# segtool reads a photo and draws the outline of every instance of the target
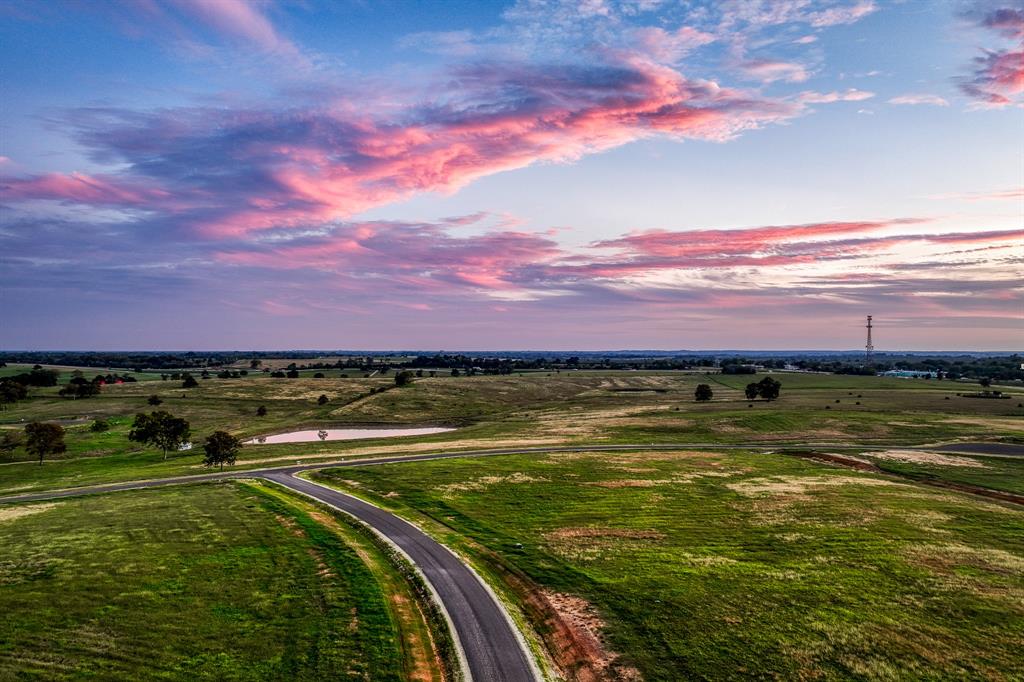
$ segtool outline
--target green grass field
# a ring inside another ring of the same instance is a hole
[[[485,460],[454,460],[343,470],[313,475],[408,515],[473,559],[484,573],[525,601],[524,583],[543,596],[562,620],[587,624],[602,635],[610,661],[624,680],[635,667],[645,680],[718,679],[749,676],[788,679],[1009,679],[1024,667],[1021,642],[1024,620],[1024,509],[780,455],[693,451],[519,456]],[[551,634],[551,622],[535,622],[538,632]]]
[[[337,470],[329,480],[414,518],[465,555],[515,604],[563,669],[608,669],[612,678],[657,680],[756,676],[784,678],[1009,678],[1020,666],[1024,608],[1024,519],[1020,508],[878,475],[849,471],[789,456],[696,449],[692,451],[508,457]],[[1,676],[186,677],[248,679],[342,676],[380,665],[379,679],[441,679],[431,631],[404,579],[366,536],[332,515],[269,486],[237,483],[82,498],[42,507],[0,507],[0,610],[19,615],[0,627]],[[200,447],[167,458],[126,440],[132,418],[155,393],[164,409],[190,420],[195,443],[218,428],[246,437],[308,427],[352,425],[451,425],[457,431],[425,437],[244,447],[236,469],[416,452],[571,444],[670,443],[761,445],[872,446],[873,450],[841,450],[892,473],[1024,493],[1024,460],[992,457],[934,457],[899,449],[903,446],[958,440],[1024,440],[1024,391],[1007,400],[977,400],[956,395],[977,387],[949,382],[808,374],[775,374],[784,387],[777,402],[746,401],[741,389],[761,377],[671,372],[574,372],[422,379],[398,389],[391,378],[327,371],[328,377],[208,379],[192,390],[157,377],[104,388],[99,397],[68,401],[46,387],[0,412],[0,429],[20,430],[30,420],[54,420],[66,426],[68,451],[38,467],[20,447],[0,461],[0,494],[203,472]],[[697,383],[711,383],[715,396],[708,404],[692,400]],[[367,614],[353,630],[338,631],[353,607]],[[110,431],[93,433],[88,426],[96,417],[110,420]],[[13,519],[12,509],[46,509]]]
[[[429,654],[429,639],[403,581],[367,539],[305,503],[261,487],[237,483],[197,485],[0,508],[0,613],[0,679],[350,679],[401,680],[418,673],[421,679],[437,679]],[[419,640],[400,639],[399,623],[403,632]]]
[[[392,378],[274,379],[267,376],[202,380],[197,388],[183,390],[177,381],[153,381],[106,386],[98,397],[75,401],[56,396],[57,388],[33,389],[29,399],[0,410],[0,429],[20,429],[31,420],[53,420],[66,425],[68,452],[37,468],[22,447],[0,460],[0,493],[200,472],[201,450],[175,454],[165,463],[160,454],[129,442],[126,437],[134,414],[154,409],[146,403],[150,394],[161,396],[160,408],[190,420],[196,444],[217,428],[245,437],[304,427],[335,425],[447,425],[460,427],[452,433],[412,439],[254,446],[243,449],[238,468],[396,452],[581,443],[808,443],[919,444],[960,439],[1024,439],[1024,394],[1009,400],[976,400],[955,395],[966,387],[950,382],[804,374],[777,374],[783,385],[782,398],[770,403],[744,400],[741,387],[759,377],[683,373],[567,372],[547,375],[422,378],[406,388],[395,388]],[[693,388],[702,381],[712,384],[716,394],[710,403],[693,402]],[[91,433],[89,425],[94,418],[110,418],[114,427],[107,433]],[[263,404],[269,413],[260,419],[254,413]],[[317,405],[319,395],[328,395],[328,404]]]

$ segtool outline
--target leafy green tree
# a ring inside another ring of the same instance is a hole
[[[193,388],[198,386],[198,383],[194,377],[186,373],[183,380],[182,384],[182,388]]]
[[[189,423],[184,418],[177,418],[165,411],[154,411],[148,415],[140,413],[136,416],[128,436],[129,440],[156,447],[162,451],[165,461],[169,450],[177,450],[188,441],[191,435]]]
[[[412,383],[414,375],[412,371],[405,370],[396,374],[394,378],[395,384],[396,386],[401,387],[406,386]]]
[[[753,400],[757,398],[759,394],[760,389],[757,383],[749,383],[745,388],[745,395],[748,400]]]
[[[328,403],[329,399],[325,394],[321,394],[317,400],[317,404],[322,406]]]
[[[105,419],[101,418],[94,420],[90,427],[90,431],[95,432],[105,432],[109,430],[110,426],[109,422]]]
[[[153,406],[159,406],[163,402],[161,398],[157,395],[151,395],[147,400],[148,405]]]
[[[766,400],[771,401],[779,397],[781,388],[781,383],[770,377],[764,377],[758,384],[759,395]]]
[[[6,406],[9,403],[13,403],[26,398],[28,390],[26,385],[9,379],[0,379],[0,405]]]
[[[100,386],[99,382],[89,381],[80,376],[76,376],[69,381],[69,383],[58,391],[59,395],[75,399],[92,397],[100,394]]]
[[[27,451],[38,458],[40,467],[46,455],[66,452],[66,446],[64,440],[65,431],[59,424],[37,422],[33,422],[25,426],[26,441],[25,446]]]
[[[237,454],[242,445],[239,439],[224,431],[216,431],[207,437],[203,446],[205,453],[204,466],[219,466],[222,471],[225,464],[235,465]]]
[[[299,372],[295,369],[291,369],[286,373],[286,377],[294,379],[295,378],[299,378]]]
[[[700,401],[707,401],[711,400],[713,396],[713,392],[711,388],[708,384],[699,384],[695,390],[695,400]]]
[[[0,438],[0,453],[8,457],[19,447],[24,443],[24,434],[20,431],[5,429],[3,434]]]
[[[983,377],[979,382],[981,386],[987,388],[991,386],[991,378],[987,377]]]

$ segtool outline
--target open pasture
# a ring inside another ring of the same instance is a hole
[[[895,678],[997,679],[1013,677],[1022,666],[1020,633],[1024,630],[1024,509],[882,476],[838,468],[786,455],[694,450],[513,456],[481,460],[451,460],[340,470],[312,475],[407,515],[465,554],[517,603],[566,668],[583,665],[611,671],[610,679],[670,680],[756,676],[786,679]],[[598,649],[574,655],[565,627]]]
[[[0,612],[18,617],[0,619],[0,679],[146,679],[407,679],[417,671],[434,680],[428,637],[404,583],[370,542],[325,513],[260,486],[232,483],[188,486],[0,508]],[[401,631],[419,635],[418,642],[400,638]]]
[[[66,427],[68,452],[36,468],[22,447],[1,456],[9,463],[0,466],[0,490],[12,491],[191,473],[201,470],[199,449],[173,454],[166,462],[159,453],[126,440],[133,415],[160,408],[189,420],[196,443],[218,428],[242,437],[324,426],[458,426],[456,431],[432,436],[354,443],[341,442],[252,446],[243,449],[238,467],[434,449],[465,449],[586,443],[856,444],[905,445],[963,439],[1024,438],[1024,412],[1017,400],[981,400],[956,396],[965,386],[952,382],[806,374],[773,374],[784,385],[778,401],[746,401],[741,388],[760,375],[698,375],[679,372],[656,373],[607,372],[420,378],[407,387],[396,387],[392,377],[300,379],[257,377],[200,380],[198,388],[183,389],[178,381],[153,381],[105,386],[98,397],[76,400],[58,397],[56,388],[32,388],[29,399],[10,405],[0,413],[0,429],[20,430],[28,421],[57,421]],[[699,404],[692,399],[697,383],[709,383],[714,389],[713,400]],[[95,418],[108,418],[112,429],[100,434],[89,429]],[[146,403],[152,394],[164,401],[156,409]],[[259,406],[268,408],[265,417],[255,416]],[[316,401],[321,394],[329,399],[323,406]]]

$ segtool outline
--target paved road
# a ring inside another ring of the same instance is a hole
[[[261,476],[352,515],[370,526],[400,548],[415,564],[433,589],[449,617],[471,678],[475,682],[533,682],[539,678],[532,663],[532,656],[525,649],[503,608],[475,573],[452,552],[409,523],[390,513],[356,498],[283,472],[272,472]]]
[[[942,452],[995,456],[1000,457],[1024,457],[1024,444],[998,443],[961,443],[936,446],[927,449]]]

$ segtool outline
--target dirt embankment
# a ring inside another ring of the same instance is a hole
[[[546,650],[562,678],[576,682],[640,682],[643,678],[637,669],[625,663],[619,654],[609,649],[602,633],[604,623],[589,602],[577,596],[557,593],[541,588],[525,576],[510,569],[493,556],[485,556],[491,568],[515,594],[520,605],[542,639]]]

